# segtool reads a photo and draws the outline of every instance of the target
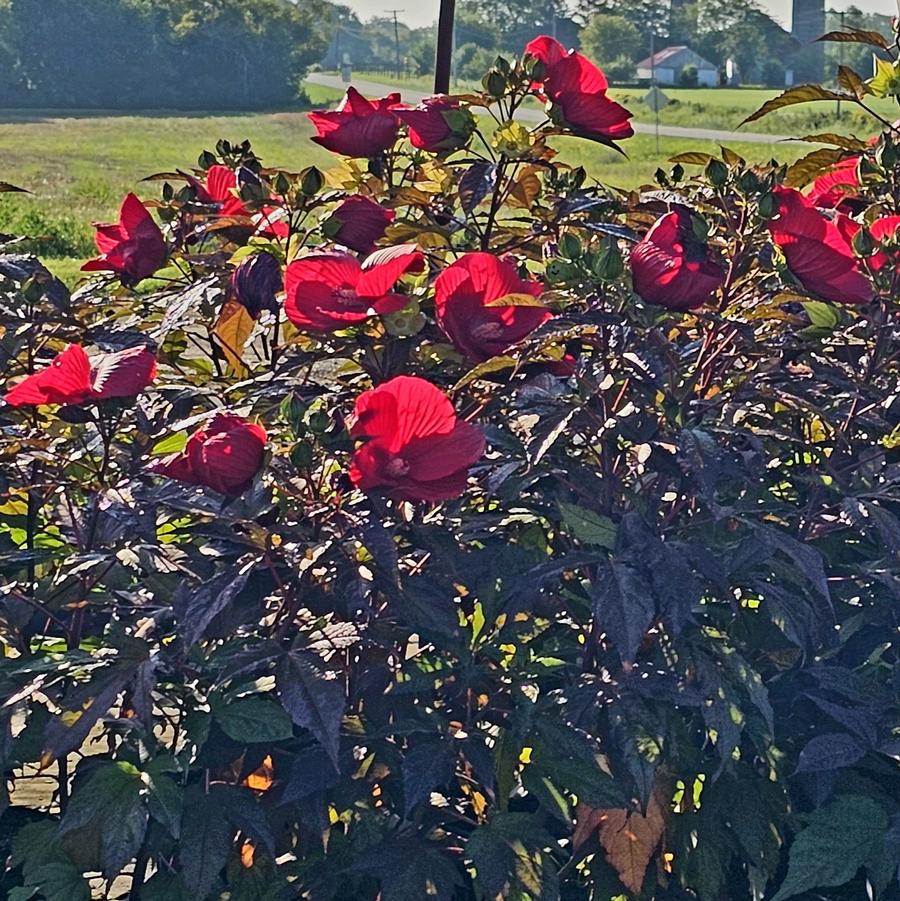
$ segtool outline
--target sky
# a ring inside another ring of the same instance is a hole
[[[432,24],[436,21],[439,4],[439,0],[400,0],[405,6],[402,12],[398,12],[398,19],[413,27],[419,27]],[[354,9],[363,20],[384,15],[391,5],[383,0],[340,0],[344,3]],[[790,27],[791,0],[760,0],[762,6],[778,21],[784,26]],[[866,11],[894,15],[898,12],[895,0],[855,0],[853,4]],[[852,3],[839,0],[826,1],[826,6],[839,10]]]

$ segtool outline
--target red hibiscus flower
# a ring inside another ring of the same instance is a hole
[[[95,225],[95,239],[100,256],[82,265],[82,271],[112,271],[118,275],[123,284],[131,286],[150,276],[163,266],[167,258],[167,247],[161,231],[144,205],[133,193],[129,193],[123,201],[117,223]]]
[[[323,224],[323,234],[337,243],[363,254],[369,254],[374,250],[376,242],[383,237],[387,228],[395,219],[395,212],[386,209],[367,197],[360,195],[355,195],[344,200]]]
[[[873,299],[873,287],[860,269],[849,240],[833,222],[820,213],[808,199],[795,189],[778,186],[774,191],[777,203],[777,216],[769,222],[768,228],[773,241],[783,252],[789,270],[806,290],[824,299],[847,304],[867,303]]]
[[[810,202],[816,207],[834,209],[844,209],[848,203],[858,196],[860,185],[858,171],[859,157],[855,156],[838,163],[832,170],[817,178],[813,183],[807,196]]]
[[[424,268],[424,256],[412,246],[401,246],[376,252],[362,264],[352,255],[338,252],[310,254],[289,264],[285,273],[285,311],[289,320],[300,329],[325,332],[339,330],[364,321],[372,315],[397,312],[407,304],[409,298],[391,291],[404,273],[420,271]]]
[[[723,285],[725,273],[711,248],[694,235],[690,211],[678,208],[659,218],[640,242],[633,247],[630,258],[634,289],[645,302],[678,311],[692,309],[705,303]]]
[[[217,206],[221,217],[246,217],[250,215],[248,210],[239,196],[237,175],[232,169],[226,166],[217,164],[210,167],[206,172],[205,183],[192,179],[197,195],[198,201],[204,204]]]
[[[400,105],[400,93],[393,93],[383,98],[371,101],[364,98],[354,87],[349,87],[345,96],[336,110],[323,110],[311,112],[307,115],[319,133],[311,139],[332,152],[355,158],[376,156],[391,147],[397,139],[400,123],[394,110]]]
[[[629,121],[633,114],[606,95],[608,83],[601,70],[582,54],[572,51],[567,53],[562,44],[547,36],[541,36],[529,43],[525,52],[543,63],[542,93],[551,103],[551,117],[561,126],[567,127],[579,135],[608,143],[630,137],[635,133]]]
[[[538,298],[543,290],[539,282],[520,278],[514,265],[488,253],[476,252],[467,254],[443,271],[435,281],[435,304],[438,323],[455,347],[472,360],[481,362],[499,354],[522,340],[553,315],[542,305],[523,305],[521,295]],[[518,304],[512,296],[509,304],[496,304],[500,299],[519,294]]]
[[[35,405],[55,404],[71,406],[104,399],[136,396],[154,380],[156,373],[156,357],[144,345],[113,353],[102,354],[91,360],[80,345],[70,345],[55,358],[46,368],[27,377],[8,391],[4,398],[7,404],[14,407]]]
[[[205,486],[225,495],[234,497],[241,494],[249,487],[262,465],[267,435],[262,427],[232,414],[217,414],[208,425],[191,435],[183,451],[169,456],[153,465],[150,471],[186,483]]]
[[[367,442],[353,454],[350,478],[357,487],[368,492],[380,490],[398,500],[438,501],[460,496],[465,491],[469,467],[478,461],[483,454],[485,442],[482,432],[476,426],[457,420],[452,404],[438,388],[422,378],[399,376],[363,394],[356,401],[351,436]]]
[[[445,96],[440,95],[423,100],[415,109],[397,111],[398,118],[408,126],[408,134],[410,142],[414,147],[433,153],[438,153],[457,149],[466,144],[476,128],[476,120],[469,110],[462,107],[460,103]]]

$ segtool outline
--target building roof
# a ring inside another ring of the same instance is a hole
[[[701,57],[685,45],[679,45],[666,48],[637,63],[637,69],[661,68],[674,64],[678,56],[685,55],[689,57],[684,64],[693,64],[699,67],[715,69],[716,65]]]

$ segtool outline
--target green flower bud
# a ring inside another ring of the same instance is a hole
[[[300,187],[303,194],[307,196],[312,196],[318,193],[324,185],[325,181],[323,173],[316,166],[311,166],[304,169],[300,174]]]

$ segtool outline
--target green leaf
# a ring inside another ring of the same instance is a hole
[[[382,901],[451,901],[460,882],[459,871],[449,854],[443,852],[431,842],[397,837],[389,839],[361,854],[354,865],[354,870],[371,873],[379,880],[381,891],[379,896]]]
[[[598,627],[607,633],[609,641],[623,662],[634,662],[638,649],[652,622],[656,611],[656,603],[652,588],[644,573],[631,564],[615,561],[607,569],[598,572],[593,595],[593,604]]]
[[[117,876],[141,846],[146,829],[148,814],[144,799],[144,784],[141,772],[131,764],[121,761],[100,765],[87,783],[76,786],[60,825],[59,835],[64,836],[70,833],[86,831],[93,836],[99,836],[101,868],[106,876]]]
[[[835,770],[850,766],[862,758],[866,752],[865,746],[858,740],[847,733],[837,732],[815,736],[803,748],[798,756],[797,772],[811,772]]]
[[[454,392],[484,375],[506,369],[513,368],[516,364],[515,358],[509,356],[501,355],[489,359],[475,366],[452,387]]]
[[[37,868],[32,872],[31,879],[41,901],[89,901],[91,894],[89,885],[78,868],[70,862],[52,862]]]
[[[207,897],[227,861],[231,848],[235,831],[226,815],[221,794],[215,791],[206,793],[200,785],[189,787],[186,793],[184,811],[181,827],[181,840],[179,855],[184,883],[190,887],[194,900],[201,901]]]
[[[545,849],[554,846],[554,841],[530,814],[523,813],[511,813],[496,815],[489,825],[480,827],[471,834],[466,846],[466,856],[476,870],[476,885],[484,897],[493,899],[500,895],[505,898],[540,899],[556,899],[559,895],[559,882],[552,858]]]
[[[840,315],[834,306],[828,303],[817,301],[808,301],[803,303],[803,306],[810,319],[811,324],[816,327],[832,331],[840,324]]]
[[[282,707],[275,701],[257,695],[240,699],[214,711],[215,718],[227,736],[238,742],[245,743],[270,743],[284,740],[292,736],[292,723]]]
[[[900,70],[896,63],[875,57],[876,73],[867,83],[871,93],[878,97],[897,96],[900,92]]]
[[[449,783],[453,776],[456,757],[455,750],[451,742],[435,736],[415,745],[405,755],[402,768],[405,811],[407,816],[419,803],[428,799],[431,792]]]
[[[240,561],[240,567],[236,570],[231,567],[225,568],[203,583],[196,585],[185,584],[180,592],[176,595],[175,606],[181,621],[181,637],[187,647],[193,646],[202,636],[207,627],[217,615],[232,603],[245,586],[258,561],[256,555],[248,554]]]
[[[828,90],[818,85],[806,84],[787,89],[781,94],[765,103],[756,111],[741,122],[742,125],[755,121],[773,112],[791,105],[819,101],[834,101],[841,100],[849,102],[855,102],[856,98],[852,95]]]
[[[308,652],[299,651],[286,654],[278,665],[276,681],[279,696],[284,708],[296,724],[309,730],[327,751],[333,763],[337,767],[340,730],[346,702],[344,684],[336,674],[325,669],[320,658]]]
[[[806,827],[798,834],[790,848],[787,876],[772,901],[782,901],[813,889],[845,885],[871,858],[873,850],[881,846],[885,832],[888,828],[888,817],[884,808],[872,799],[861,795],[842,795],[812,814]]]
[[[177,839],[180,834],[180,826],[183,810],[183,797],[182,790],[171,777],[163,773],[152,775],[148,773],[149,783],[149,794],[148,798],[150,815],[167,829],[173,838]]]
[[[614,523],[607,517],[579,505],[564,502],[560,502],[558,506],[564,523],[572,534],[583,543],[605,547],[609,549],[614,548],[616,539],[617,529]]]
[[[188,432],[185,430],[173,434],[166,437],[157,442],[153,447],[151,453],[154,455],[164,455],[181,452],[185,448],[188,438]]]

